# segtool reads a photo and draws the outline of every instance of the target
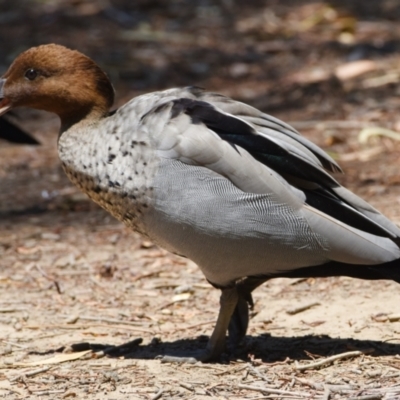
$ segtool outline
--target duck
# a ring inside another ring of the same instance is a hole
[[[339,184],[331,173],[341,172],[339,165],[325,152],[286,123],[249,105],[197,87],[175,88],[137,96],[118,109],[110,111],[114,102],[114,89],[107,75],[93,60],[79,52],[56,44],[47,44],[28,49],[17,57],[0,80],[0,115],[21,106],[53,112],[59,116],[61,122],[58,140],[58,152],[64,170],[70,180],[94,201],[127,226],[170,252],[194,261],[210,284],[221,291],[218,317],[206,347],[184,357],[163,356],[164,361],[205,362],[219,360],[226,350],[233,352],[245,336],[249,322],[249,311],[254,305],[251,293],[264,282],[277,277],[303,278],[308,277],[346,276],[370,280],[389,279],[400,283],[400,228],[362,199]]]

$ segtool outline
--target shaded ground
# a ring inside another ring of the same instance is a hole
[[[209,365],[169,365],[153,359],[158,354],[181,354],[205,346],[218,310],[218,292],[208,286],[195,264],[172,256],[124,228],[71,186],[60,169],[56,151],[57,119],[51,115],[22,109],[14,119],[43,143],[41,147],[13,146],[0,142],[0,396],[5,398],[170,399],[206,399],[317,398],[332,399],[361,398],[368,393],[384,399],[400,398],[400,290],[397,284],[385,281],[369,282],[343,278],[297,280],[275,279],[255,292],[256,305],[246,341],[237,359]],[[337,159],[345,171],[339,180],[385,213],[400,224],[399,144],[396,140],[376,136],[363,145],[358,136],[363,127],[377,126],[400,130],[399,108],[400,12],[396,1],[332,1],[330,6],[317,1],[253,1],[249,7],[238,1],[109,1],[26,1],[16,6],[4,0],[0,2],[0,66],[3,71],[16,54],[30,46],[53,41],[77,48],[94,58],[107,70],[116,86],[119,105],[134,95],[171,86],[196,84],[241,99],[291,123]],[[88,353],[75,360],[60,363],[72,344],[82,342],[112,345],[127,343],[139,337],[144,338],[141,347],[132,345],[104,357]],[[295,366],[355,350],[363,352],[316,369],[299,370]],[[313,305],[301,312],[289,314],[295,307]],[[350,64],[367,59],[371,64]],[[353,75],[343,66],[355,67]],[[45,364],[50,357],[55,364]]]

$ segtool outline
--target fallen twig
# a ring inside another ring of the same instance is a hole
[[[321,400],[329,400],[331,392],[331,391],[328,385],[324,385],[324,392]]]
[[[13,382],[18,380],[22,377],[27,377],[36,375],[40,373],[45,372],[52,368],[53,367],[47,366],[42,368],[30,371],[24,373],[9,379],[10,382]]]
[[[285,395],[301,397],[308,397],[312,396],[310,394],[295,392],[271,388],[255,386],[243,384],[238,384],[238,387],[242,389],[252,390],[264,393],[275,394]]]
[[[179,382],[179,385],[184,388],[192,392],[194,391],[194,389],[192,385],[182,382]]]
[[[366,395],[353,397],[349,397],[347,400],[381,400],[383,396],[384,395],[378,394],[369,394],[371,395]]]
[[[133,282],[146,278],[154,276],[160,274],[163,270],[160,269],[160,270],[150,272],[137,275],[130,279],[131,282]]]
[[[0,308],[0,313],[11,313],[16,312],[25,311],[28,309],[24,308]]]
[[[271,382],[272,381],[268,378],[254,367],[254,366],[249,363],[248,362],[247,366],[251,373],[252,373],[263,380],[269,382]]]
[[[319,390],[323,390],[323,385],[320,383],[315,383],[308,380],[303,379],[296,377],[294,377],[295,381],[299,382],[301,384],[306,385],[314,389]]]
[[[53,390],[48,390],[44,391],[40,389],[41,390],[29,390],[32,392],[36,395],[41,396],[47,396],[52,394],[56,394],[65,393],[66,391],[65,389]]]
[[[4,339],[0,341],[2,341],[2,342],[10,345],[13,346],[23,349],[27,349],[28,347],[29,346],[19,344],[11,341],[5,340]]]
[[[285,311],[290,315],[294,315],[298,313],[302,312],[311,308],[317,305],[321,305],[320,304],[319,302],[313,302],[308,304],[296,307],[292,309]]]
[[[54,285],[56,289],[58,294],[62,294],[62,291],[58,282],[56,279],[48,275],[39,265],[35,264],[35,267],[40,274],[45,278],[50,281]]]
[[[151,396],[151,400],[157,400],[161,398],[164,390],[161,388],[152,398]]]
[[[91,321],[102,322],[113,324],[119,324],[135,326],[143,326],[143,323],[134,321],[127,321],[111,318],[100,317],[86,316],[79,316],[78,319]]]
[[[346,358],[353,357],[365,354],[365,352],[359,351],[350,351],[352,352],[348,352],[340,354],[339,354],[323,359],[317,361],[309,364],[303,365],[296,365],[296,369],[300,371],[308,369],[317,368],[324,365],[329,364],[337,360],[343,359]]]

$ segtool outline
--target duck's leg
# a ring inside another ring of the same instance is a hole
[[[179,362],[194,363],[198,361],[206,362],[218,359],[225,349],[226,335],[232,316],[237,306],[239,297],[237,287],[233,287],[221,289],[222,291],[220,298],[220,308],[219,313],[215,327],[206,347],[206,350],[192,357],[181,357],[165,356],[161,358],[161,362]]]
[[[238,297],[238,302],[230,320],[228,330],[229,334],[228,343],[228,347],[230,352],[235,353],[238,346],[241,342],[245,335],[248,327],[249,319],[249,311],[252,307],[252,298],[251,303],[246,299],[240,295]]]
[[[236,284],[238,295],[238,299],[236,307],[232,315],[229,325],[229,348],[234,353],[236,349],[246,334],[249,321],[249,310],[253,309],[254,305],[251,292],[265,282],[269,278],[261,277],[247,277]]]

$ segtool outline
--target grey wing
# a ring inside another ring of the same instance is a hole
[[[346,214],[349,219],[352,214],[351,220],[361,229],[369,229],[362,223],[368,221],[376,224],[376,229],[373,233],[389,234],[393,238],[400,236],[400,229],[369,204],[342,186],[321,168],[322,167],[332,172],[341,172],[340,166],[320,148],[302,136],[291,126],[244,103],[238,102],[217,94],[202,92],[198,97],[211,102],[223,110],[251,124],[257,135],[264,137],[261,139],[245,138],[239,134],[231,135],[227,138],[239,143],[266,164],[277,171],[296,187],[307,190],[308,202],[318,209],[318,204],[325,203],[324,211],[328,213],[333,212],[336,218],[342,213]],[[318,160],[311,161],[309,157],[306,163],[293,157],[289,147],[295,147],[298,153],[296,155],[310,151]],[[265,138],[276,139],[281,149],[274,149],[272,145],[266,142]],[[380,228],[385,230],[380,232]]]
[[[325,204],[330,203],[332,210],[336,217],[342,212],[349,214],[349,210],[346,206],[362,214],[361,218],[357,218],[353,212],[352,220],[358,220],[357,226],[362,229],[366,227],[360,222],[366,217],[394,237],[400,236],[400,229],[369,204],[339,184],[320,167],[322,167],[332,172],[341,172],[340,166],[320,148],[302,136],[291,126],[244,103],[234,101],[218,94],[200,92],[198,97],[214,104],[222,110],[251,124],[254,129],[264,139],[245,138],[239,135],[231,135],[226,138],[238,142],[251,152],[262,161],[276,170],[297,187],[308,189],[317,189],[317,192],[308,190],[309,201],[315,206],[323,201],[320,199],[321,193],[324,198]],[[299,154],[309,151],[319,160],[311,160],[311,169],[309,163],[305,163],[291,156],[290,146],[295,147]],[[275,149],[265,142],[265,138],[276,139],[280,148]],[[340,211],[333,211],[337,204]],[[265,145],[258,146],[261,141]],[[379,235],[379,230],[374,231]],[[329,212],[326,207],[324,211]]]
[[[352,193],[343,189],[324,169],[338,170],[336,163],[318,147],[312,144],[287,125],[248,106],[208,94],[194,93],[190,95],[161,103],[143,117],[142,122],[154,139],[160,158],[176,160],[188,166],[201,166],[223,177],[243,192],[256,195],[265,194],[277,205],[289,209],[294,219],[299,220],[305,226],[297,231],[294,226],[289,227],[293,235],[297,235],[300,244],[306,225],[321,244],[327,261],[332,260],[348,263],[372,265],[393,260],[400,256],[399,247],[390,239],[399,236],[400,230],[386,218]],[[268,206],[264,211],[266,225],[268,222]],[[289,225],[292,218],[286,218]],[[246,220],[235,222],[245,224]]]

